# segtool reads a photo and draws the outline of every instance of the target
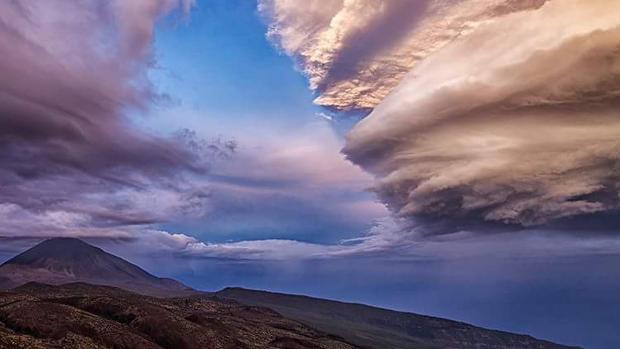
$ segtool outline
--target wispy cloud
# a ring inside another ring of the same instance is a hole
[[[311,243],[290,239],[269,239],[247,240],[215,243],[201,240],[182,233],[172,233],[160,230],[138,230],[128,238],[116,237],[116,239],[124,239],[125,248],[131,248],[138,256],[142,250],[147,256],[156,253],[167,253],[178,258],[193,259],[212,259],[258,261],[283,261],[359,259],[409,262],[420,261],[449,261],[473,259],[504,260],[522,259],[526,260],[542,258],[617,255],[620,248],[620,239],[607,235],[594,235],[586,239],[575,235],[571,236],[543,230],[522,230],[497,234],[479,234],[460,232],[428,238],[403,222],[386,217],[376,221],[372,229],[362,238],[345,240],[332,244]]]

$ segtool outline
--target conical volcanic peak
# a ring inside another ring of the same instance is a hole
[[[5,263],[3,264],[36,265],[44,264],[45,260],[53,259],[57,261],[63,261],[67,263],[78,263],[83,262],[94,256],[104,256],[106,252],[79,239],[75,238],[53,238],[44,241],[30,249],[18,255]]]
[[[170,291],[193,291],[188,287],[174,280],[159,278],[154,276],[137,266],[123,259],[108,253],[77,238],[53,238],[42,242],[8,261],[0,267],[0,278],[3,282],[5,288],[18,286],[28,282],[38,282],[54,285],[77,282],[83,282],[120,287],[137,292],[157,295],[170,294]]]

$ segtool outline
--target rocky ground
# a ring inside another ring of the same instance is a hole
[[[316,331],[266,308],[245,305],[204,295],[169,299],[143,296],[115,288],[78,283],[58,286],[29,283],[10,292],[0,292],[0,349],[33,348],[93,349],[98,348],[141,349],[243,348],[342,349],[356,348],[340,338]]]

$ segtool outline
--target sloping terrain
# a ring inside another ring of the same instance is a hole
[[[9,292],[0,293],[0,349],[33,348],[97,349],[101,348],[136,349],[248,349],[271,348],[310,349],[351,349],[355,347],[334,336],[325,334],[288,319],[269,309],[244,305],[231,301],[216,300],[205,296],[197,296],[165,299],[139,295],[115,288],[77,283],[58,286],[30,283]]]
[[[44,241],[11,259],[0,266],[0,289],[9,289],[31,281],[55,285],[78,282],[113,286],[155,296],[188,295],[196,291],[178,281],[154,276],[137,266],[106,252],[101,249],[74,238],[55,238]]]
[[[346,303],[309,297],[235,288],[227,288],[216,293],[218,297],[235,300],[241,303],[271,308],[285,316],[320,330],[341,336],[350,342],[360,346],[379,349],[391,348],[398,349],[436,348],[453,349],[559,349],[576,348],[536,339],[530,336],[486,329],[455,321],[409,313],[393,311],[359,304]]]
[[[561,349],[571,348],[527,336],[480,328],[460,322],[360,305],[299,296],[232,288],[228,288],[214,294],[194,290],[177,281],[155,277],[137,266],[77,239],[57,238],[44,241],[0,266],[0,288],[9,291],[0,294],[0,348],[188,348],[351,348],[353,344],[363,348],[392,349]]]

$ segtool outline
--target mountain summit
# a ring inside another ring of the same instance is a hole
[[[0,288],[12,288],[30,282],[37,282],[54,285],[76,282],[84,282],[95,284],[113,286],[150,295],[178,295],[192,293],[192,289],[175,280],[156,277],[137,266],[76,238],[53,238],[42,242],[28,250],[14,257],[0,266]]]

